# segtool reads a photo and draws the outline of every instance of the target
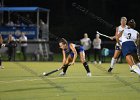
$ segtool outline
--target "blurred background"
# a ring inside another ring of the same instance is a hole
[[[37,20],[36,13],[34,10],[32,13],[28,12],[22,12],[22,13],[10,11],[10,14],[6,11],[1,10],[0,15],[0,22],[1,26],[0,30],[5,42],[7,41],[7,36],[3,34],[11,34],[10,32],[6,32],[1,30],[6,30],[5,27],[10,24],[16,24],[16,26],[12,26],[12,29],[16,27],[16,32],[12,34],[16,34],[15,39],[16,39],[20,38],[16,35],[19,34],[18,31],[22,32],[17,24],[22,22],[21,28],[32,28],[31,30],[36,27],[38,27],[37,31],[43,34],[39,35],[38,33],[34,36],[36,37],[30,36],[28,38],[28,34],[26,34],[28,39],[29,43],[28,42],[27,54],[34,55],[32,54],[38,55],[34,53],[37,52],[47,52],[47,58],[42,58],[46,61],[47,60],[53,60],[58,57],[59,60],[59,58],[58,54],[62,53],[58,46],[58,43],[56,39],[58,37],[62,38],[63,37],[67,39],[69,41],[71,41],[75,43],[80,44],[80,39],[82,39],[84,35],[84,33],[87,33],[92,42],[96,35],[97,30],[104,34],[111,36],[115,35],[115,28],[120,25],[120,18],[123,16],[127,17],[129,21],[132,17],[136,21],[137,25],[136,28],[139,32],[140,23],[139,18],[140,18],[139,9],[139,1],[137,0],[21,0],[23,1],[17,0],[0,0],[0,2],[1,8],[6,7],[39,7],[47,9],[48,11],[44,12],[40,12],[40,15],[38,23]],[[84,7],[94,14],[95,15],[101,18],[107,22],[110,26],[105,25],[101,25],[96,19],[84,14],[76,9],[72,6],[72,3],[76,3]],[[107,48],[110,50],[109,55],[112,56],[114,49],[115,41],[111,41],[110,39],[102,37],[100,37],[102,40],[102,48]],[[21,56],[21,59],[18,55],[20,51],[19,46],[17,46],[14,54],[15,56],[14,60],[23,60]],[[28,57],[28,60],[35,60],[35,58],[30,57]],[[44,24],[44,32],[42,28],[41,30],[41,22],[43,26]],[[6,52],[5,48],[4,50],[1,50],[1,52]],[[41,43],[40,44],[39,40],[40,38],[40,41],[46,41]],[[46,43],[46,47],[41,45]],[[39,50],[34,51],[37,47]],[[6,59],[5,56],[7,54],[4,54],[4,59]],[[49,11],[49,15],[47,17],[47,15]],[[46,51],[43,51],[45,47]],[[92,55],[92,49],[91,51],[91,57]],[[43,56],[46,54],[40,54]],[[37,24],[40,25],[40,26],[36,26]],[[37,59],[40,60],[40,58],[36,58]]]

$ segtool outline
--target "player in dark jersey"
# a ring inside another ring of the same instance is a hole
[[[77,57],[77,53],[79,53],[81,62],[83,63],[83,65],[85,68],[87,72],[87,76],[89,76],[90,78],[91,75],[89,67],[86,61],[85,60],[85,54],[84,50],[82,46],[71,43],[69,43],[63,38],[59,41],[59,45],[62,50],[63,58],[63,71],[59,74],[61,75],[65,75],[69,65],[72,64],[70,65],[74,65],[75,61]],[[68,55],[66,58],[66,54],[68,54]]]
[[[3,39],[1,35],[0,36],[0,48],[4,46],[6,45],[3,45]],[[2,65],[1,53],[0,56],[0,69],[3,69],[4,67]]]
[[[0,36],[0,50],[2,47],[15,48],[17,45],[15,41],[5,44],[3,43],[3,39],[1,33]],[[2,62],[1,55],[0,53],[0,69],[4,69],[4,66],[2,66]]]

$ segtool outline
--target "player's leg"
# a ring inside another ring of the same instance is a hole
[[[139,68],[135,63],[134,57],[131,55],[135,55],[133,54],[137,55],[136,52],[137,54],[137,50],[134,42],[128,41],[130,42],[126,42],[122,44],[122,51],[124,56],[125,56],[127,63],[131,66],[132,70],[133,70],[138,74],[140,75],[140,69]]]
[[[101,64],[102,63],[101,58],[101,49],[99,49],[98,52],[99,64]]]
[[[0,58],[0,69],[3,69],[4,67],[2,65],[1,55]]]
[[[89,62],[90,60],[90,50],[91,49],[87,50],[87,56]]]
[[[88,64],[85,59],[85,53],[86,52],[82,51],[80,53],[80,59],[83,65],[87,72],[87,76],[91,76],[90,70]]]
[[[127,62],[135,72],[139,75],[140,75],[140,71],[139,67],[135,64],[133,56],[132,57],[129,53],[127,56],[126,54],[126,60]]]
[[[63,68],[63,72],[66,73],[66,72],[67,71],[70,61],[71,63],[73,58],[69,55]]]
[[[21,50],[23,54],[24,59],[26,62],[26,47],[21,47]]]
[[[85,56],[88,62],[88,50],[85,50]]]
[[[8,60],[11,61],[13,56],[13,47],[8,47]]]
[[[121,51],[119,50],[115,50],[114,56],[113,57],[111,61],[111,68],[112,68],[116,67],[114,66],[116,63],[118,57],[121,53]]]
[[[119,50],[118,48],[116,51],[115,49],[114,55],[111,60],[110,69],[109,67],[108,72],[111,72],[115,66],[117,59],[121,52],[120,48]]]
[[[137,54],[135,53],[136,54],[132,54],[132,56],[136,65],[140,68],[140,61]],[[130,65],[131,73],[133,71],[134,72],[131,67]]]
[[[63,67],[63,71],[59,74],[61,75],[65,75],[69,66],[70,62],[72,62],[73,57],[72,59],[71,55],[67,55],[69,56],[67,57],[65,65]]]
[[[95,48],[93,52],[94,52],[94,64],[97,64],[97,60],[96,62],[97,58],[96,60],[97,56],[97,50]]]

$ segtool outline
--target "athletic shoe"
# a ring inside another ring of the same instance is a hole
[[[0,69],[4,69],[4,66],[0,66]]]
[[[111,72],[113,68],[110,67],[108,70],[108,72]]]
[[[101,60],[100,62],[99,60],[99,64],[102,64]]]
[[[137,73],[133,70],[130,70],[130,73]]]
[[[92,76],[90,72],[86,74],[88,75],[86,76],[91,77]]]
[[[96,60],[95,62],[94,60],[94,64],[97,64]]]
[[[62,71],[59,75],[59,76],[63,76],[67,74]]]

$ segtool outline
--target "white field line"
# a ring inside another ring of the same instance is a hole
[[[89,77],[61,77],[47,78],[47,77],[45,78],[51,80],[62,79],[80,79],[93,78],[102,78],[115,77],[113,76],[93,76]],[[26,79],[16,80],[4,81],[0,81],[0,84],[5,83],[13,83],[20,82],[33,81],[38,81],[43,80],[41,78],[37,78],[35,79]],[[125,77],[123,78],[127,77],[125,78],[131,78],[135,76],[118,76],[121,77]]]

